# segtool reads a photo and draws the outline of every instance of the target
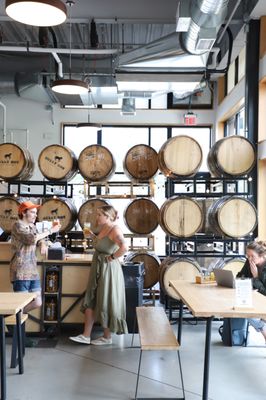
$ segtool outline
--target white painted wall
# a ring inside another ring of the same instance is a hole
[[[6,105],[7,111],[7,132],[13,131],[14,135],[14,141],[19,145],[26,146],[26,132],[28,129],[29,135],[29,149],[33,155],[37,165],[38,156],[41,150],[48,145],[56,143],[61,143],[61,129],[63,123],[87,122],[87,111],[83,110],[76,110],[63,109],[56,105],[53,106],[53,111],[47,110],[46,105],[31,101],[22,99],[13,94],[0,98],[1,102]],[[137,110],[136,116],[121,116],[119,110],[94,109],[90,111],[90,122],[98,122],[108,125],[182,125],[185,110]],[[196,111],[199,125],[214,125],[215,121],[215,112],[212,110],[200,110]],[[3,142],[3,112],[0,108],[0,119],[1,137],[0,142]],[[43,179],[37,167],[34,175],[32,179]],[[8,141],[10,140],[8,135]]]

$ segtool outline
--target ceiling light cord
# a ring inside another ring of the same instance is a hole
[[[66,3],[69,8],[69,50],[69,77],[71,80],[72,72],[72,6],[76,3],[72,0],[67,0]]]

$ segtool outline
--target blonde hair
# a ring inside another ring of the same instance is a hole
[[[110,218],[110,219],[113,223],[117,218],[118,213],[114,208],[113,206],[109,205],[105,205],[98,208],[98,209],[101,213]]]
[[[254,242],[250,242],[247,246],[246,249],[249,249],[254,251],[260,256],[266,256],[266,241],[252,241]]]

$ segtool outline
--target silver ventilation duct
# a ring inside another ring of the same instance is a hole
[[[190,0],[190,7],[189,5],[191,21],[188,27],[188,31],[181,33],[181,40],[184,48],[190,53],[199,55],[210,51],[216,39],[217,33],[227,14],[227,8],[229,0]]]
[[[117,69],[123,71],[164,71],[190,71],[203,70],[206,66],[210,51],[216,39],[217,33],[227,14],[227,6],[230,0],[180,0],[177,14],[177,18],[181,20],[179,31],[168,35],[130,52],[123,54],[119,57]],[[186,28],[187,32],[180,32],[185,30]]]

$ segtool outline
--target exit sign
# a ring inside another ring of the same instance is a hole
[[[196,114],[195,114],[191,112],[191,113],[184,114],[184,124],[187,126],[191,126],[196,125]]]

